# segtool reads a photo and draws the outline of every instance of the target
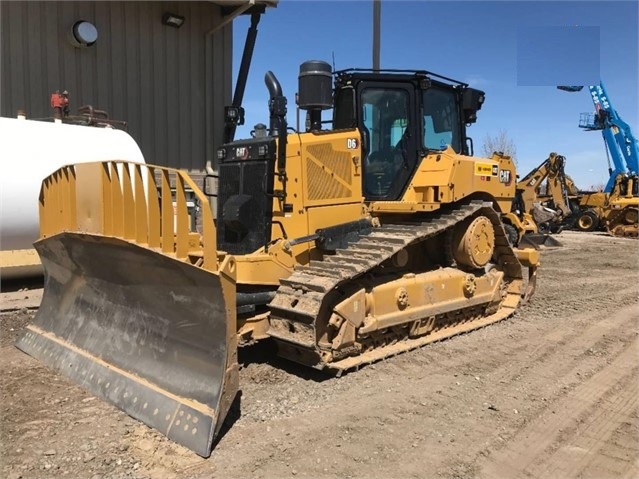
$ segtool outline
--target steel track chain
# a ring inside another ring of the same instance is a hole
[[[336,288],[344,287],[347,282],[358,278],[375,268],[412,243],[420,242],[446,232],[459,223],[479,213],[489,217],[495,232],[495,263],[504,271],[506,284],[518,282],[515,288],[508,288],[508,294],[521,295],[522,272],[520,264],[508,241],[498,213],[493,208],[491,202],[479,201],[475,200],[451,209],[439,211],[426,221],[411,223],[388,223],[376,228],[369,234],[361,237],[344,249],[338,249],[334,255],[325,255],[322,261],[312,261],[306,266],[298,266],[292,275],[280,281],[280,285],[274,298],[269,305],[271,320],[287,320],[306,325],[313,325],[328,298],[328,294]],[[274,328],[268,333],[277,340],[296,343],[296,347],[316,348],[315,340],[310,341],[307,333],[298,337],[288,332],[284,334]],[[326,367],[334,367],[338,364],[325,364]],[[513,307],[506,317],[515,311]]]
[[[623,217],[629,209],[633,209],[633,206],[626,206],[618,210],[607,222],[606,229],[609,234],[616,237],[631,237],[636,238],[638,237],[636,224],[628,224],[624,223]],[[617,232],[619,231],[623,232],[620,234]],[[621,228],[617,227],[621,226]]]

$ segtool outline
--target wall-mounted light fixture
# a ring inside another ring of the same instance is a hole
[[[74,23],[68,38],[75,47],[89,47],[95,44],[98,38],[98,32],[96,27],[90,22],[83,20],[79,20]]]
[[[167,12],[165,12],[162,17],[162,23],[165,25],[177,28],[180,28],[183,24],[186,18],[183,16]]]

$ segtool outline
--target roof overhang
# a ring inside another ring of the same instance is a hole
[[[270,8],[275,8],[279,2],[279,0],[211,0],[211,2],[221,7],[223,18],[222,22],[215,27],[214,31],[216,31],[230,23],[236,18],[242,14],[263,13],[267,7]]]
[[[234,7],[241,6],[245,4],[258,5],[262,5],[268,7],[276,7],[280,0],[208,0],[223,7],[227,6]]]

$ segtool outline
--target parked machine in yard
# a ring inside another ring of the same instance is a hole
[[[569,198],[573,212],[573,218],[569,226],[579,231],[589,232],[600,230],[607,231],[616,236],[636,236],[636,223],[634,219],[633,206],[636,202],[638,182],[636,176],[621,174],[616,176],[617,182],[609,194],[602,191],[585,191],[579,190],[569,183]]]
[[[596,229],[599,224],[603,225],[608,232],[615,236],[637,237],[639,229],[639,197],[638,192],[639,176],[639,147],[630,127],[620,116],[613,106],[603,83],[588,87],[595,109],[595,113],[585,113],[581,115],[579,126],[589,131],[602,131],[608,161],[609,179],[604,189],[605,196],[597,195],[590,198],[586,198],[582,205],[582,211],[576,221],[577,228],[587,231]],[[583,86],[558,86],[559,89],[570,92],[582,91]]]
[[[639,237],[639,177],[636,175],[631,176],[625,175],[617,175],[614,187],[607,199],[606,203],[603,208],[603,218],[606,229],[612,236]]]
[[[579,189],[569,175],[564,175],[565,185],[572,212],[568,226],[576,230],[586,232],[598,230],[603,228],[603,222],[601,219],[603,213],[602,209],[606,203],[608,195],[602,191],[589,191]],[[552,197],[547,199],[552,202]]]
[[[565,157],[556,153],[551,152],[546,160],[532,170],[522,179],[517,182],[517,192],[521,210],[530,214],[537,226],[540,233],[559,233],[572,214],[565,173]]]
[[[270,122],[268,130],[257,127],[252,138],[225,143],[216,151],[220,161],[217,217],[214,221],[205,193],[182,171],[123,162],[88,163],[64,167],[43,181],[41,196],[41,239],[35,244],[46,270],[44,297],[36,317],[16,346],[60,371],[94,393],[203,456],[209,456],[214,439],[238,390],[237,345],[269,338],[281,356],[312,367],[340,373],[436,341],[508,318],[533,294],[539,251],[510,246],[500,216],[510,211],[515,193],[516,168],[509,157],[474,158],[466,127],[475,122],[485,94],[462,83],[425,71],[389,71],[347,70],[332,74],[329,64],[313,60],[300,65],[299,107],[308,111],[307,132],[288,132],[286,100],[274,75],[268,72]],[[193,189],[201,207],[201,229],[190,229],[184,189]],[[323,129],[322,110],[333,109],[332,129]]]

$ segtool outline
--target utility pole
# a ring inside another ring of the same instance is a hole
[[[379,71],[380,67],[380,29],[381,7],[381,0],[373,0],[373,71]]]

